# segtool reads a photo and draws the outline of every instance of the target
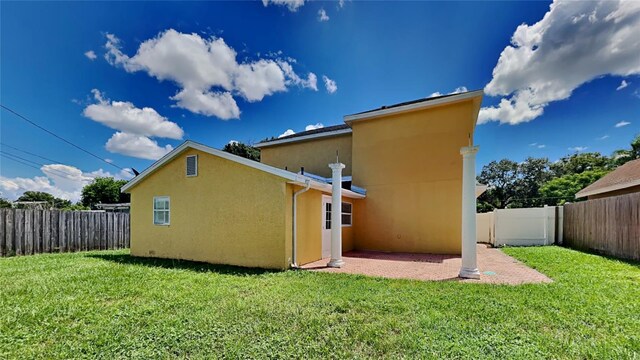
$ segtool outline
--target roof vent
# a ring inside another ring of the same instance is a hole
[[[198,168],[197,163],[198,165],[198,159],[197,155],[186,156],[186,176],[188,177],[192,177],[197,176]]]

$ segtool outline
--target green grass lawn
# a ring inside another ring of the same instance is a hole
[[[43,255],[0,259],[0,358],[293,358],[414,357],[427,358],[640,358],[640,265],[551,246],[535,248],[509,248],[504,251],[553,278],[554,283],[517,286],[379,279],[360,276],[295,271],[273,272],[183,262],[131,258],[126,251],[114,251]]]

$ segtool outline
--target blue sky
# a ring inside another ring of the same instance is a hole
[[[640,127],[640,45],[625,33],[640,31],[640,7],[618,2],[559,3],[551,13],[549,2],[307,2],[299,0],[286,4],[256,2],[128,3],[1,3],[1,103],[118,166],[143,170],[158,157],[187,138],[219,148],[231,140],[253,142],[320,123],[326,126],[341,123],[344,115],[463,88],[486,90],[482,119],[476,130],[475,142],[480,145],[478,167],[503,157],[519,161],[529,156],[556,159],[576,150],[608,153],[627,146]],[[2,151],[30,159],[32,167],[0,157],[0,190],[3,196],[14,197],[27,189],[47,191],[77,200],[81,186],[96,175],[127,176],[118,169],[68,145],[2,110],[0,139],[3,143],[56,161],[48,161],[3,146]],[[329,92],[323,77],[335,82],[334,93]]]

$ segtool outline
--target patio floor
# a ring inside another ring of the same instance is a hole
[[[483,244],[477,244],[477,251],[478,265],[481,276],[480,280],[461,279],[457,277],[462,263],[460,256],[452,255],[401,253],[389,253],[369,251],[352,251],[342,254],[345,265],[341,268],[328,268],[326,265],[329,259],[324,259],[302,266],[303,270],[355,274],[388,278],[436,281],[458,281],[478,283],[508,284],[515,285],[529,283],[547,283],[553,280],[499,250]]]

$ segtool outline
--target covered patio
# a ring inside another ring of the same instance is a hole
[[[533,283],[548,283],[553,281],[543,274],[529,267],[499,250],[483,244],[477,244],[477,257],[480,279],[461,279],[459,274],[462,263],[461,257],[454,255],[391,253],[368,251],[353,251],[344,253],[342,257],[344,264],[340,267],[327,267],[327,258],[302,266],[302,268],[311,271],[354,274],[397,279],[408,279],[428,281],[455,281],[515,285]]]

